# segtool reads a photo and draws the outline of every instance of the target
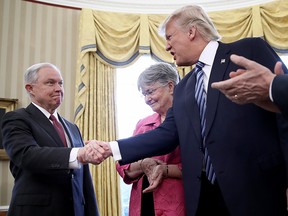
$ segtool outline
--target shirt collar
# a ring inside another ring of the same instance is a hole
[[[200,61],[204,63],[206,64],[204,65],[212,66],[213,64],[214,59],[216,54],[217,48],[218,50],[219,43],[216,41],[210,41],[206,46],[202,52],[199,58],[199,62]]]
[[[40,106],[38,105],[33,102],[31,103],[38,108],[49,120],[51,114],[46,110]],[[58,121],[59,121],[57,113],[57,110],[55,110],[55,112],[53,114]]]

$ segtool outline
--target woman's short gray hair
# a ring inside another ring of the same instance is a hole
[[[179,75],[177,69],[170,64],[168,63],[160,62],[162,63],[157,63],[152,65],[146,69],[139,75],[137,83],[138,88],[139,92],[143,87],[151,85],[155,83],[156,82],[158,82],[164,85],[168,84],[171,80],[175,86],[176,85],[177,85],[179,81]]]
[[[193,26],[193,25],[197,27],[197,29],[203,38],[207,41],[215,40],[219,40],[222,38],[219,34],[212,21],[208,15],[203,9],[203,8],[197,5],[187,5],[175,11],[165,19],[159,29],[159,33],[164,36],[165,34],[167,24],[171,21],[175,21],[179,26],[182,30],[186,30]]]
[[[24,75],[24,78],[25,84],[34,83],[37,81],[38,77],[38,71],[42,68],[48,67],[57,70],[61,75],[61,71],[54,65],[50,63],[38,63],[29,67],[26,71]]]

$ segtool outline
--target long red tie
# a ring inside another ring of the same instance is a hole
[[[52,120],[54,128],[55,128],[59,135],[65,147],[67,147],[67,141],[66,143],[65,133],[63,128],[61,124],[59,123],[54,115],[50,115],[50,118],[48,119]]]

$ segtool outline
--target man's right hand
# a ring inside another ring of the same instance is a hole
[[[91,140],[83,147],[79,149],[77,157],[78,161],[82,163],[83,164],[92,163],[90,164],[98,165],[111,155],[112,157],[112,153],[108,142],[99,141],[95,140]]]

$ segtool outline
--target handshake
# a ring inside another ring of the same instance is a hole
[[[99,141],[95,140],[93,140],[85,142],[85,146],[79,149],[77,156],[77,159],[80,163],[85,164],[90,163],[96,165],[100,164],[102,162],[107,158],[110,156],[112,156],[112,152],[110,146],[108,142]]]

